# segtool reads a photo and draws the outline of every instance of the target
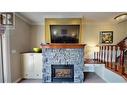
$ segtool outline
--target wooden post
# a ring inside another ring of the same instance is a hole
[[[113,51],[113,46],[111,46],[111,58],[110,67],[112,70],[113,66],[113,61],[112,63],[113,53],[112,55]]]
[[[99,61],[99,57],[98,59],[99,53],[97,51],[97,61]]]
[[[103,47],[102,45],[101,56],[101,62],[103,62]]]
[[[99,51],[99,62],[101,62],[101,46],[98,48],[100,48]]]
[[[122,74],[124,73],[124,51],[121,47],[120,49],[120,64],[119,69],[119,73]]]
[[[94,62],[96,59],[96,52],[94,52]]]
[[[106,61],[105,57],[106,55],[106,46],[104,46],[104,64]]]
[[[109,65],[109,46],[107,46],[107,64],[106,62],[107,66],[106,64],[107,68]]]
[[[119,47],[115,46],[115,69],[114,67],[115,71],[117,71],[117,52],[118,48]]]

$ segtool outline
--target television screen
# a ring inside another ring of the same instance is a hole
[[[80,25],[50,25],[51,40],[51,43],[78,43],[79,41],[79,37]]]

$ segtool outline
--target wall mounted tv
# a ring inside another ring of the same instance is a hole
[[[50,25],[51,43],[79,43],[79,39],[80,25]]]

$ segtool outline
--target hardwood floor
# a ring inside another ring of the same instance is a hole
[[[83,74],[85,75],[84,76],[85,78],[84,83],[106,83],[103,79],[99,77],[96,73],[92,72],[87,72]],[[33,80],[35,79],[25,79],[27,80],[23,80],[19,83],[42,83],[42,80],[37,79]]]

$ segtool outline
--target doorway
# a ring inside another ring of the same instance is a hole
[[[0,27],[0,83],[10,83],[11,81],[11,74],[10,59],[10,37],[9,39],[10,33],[8,32],[12,31],[8,28],[4,27]]]

